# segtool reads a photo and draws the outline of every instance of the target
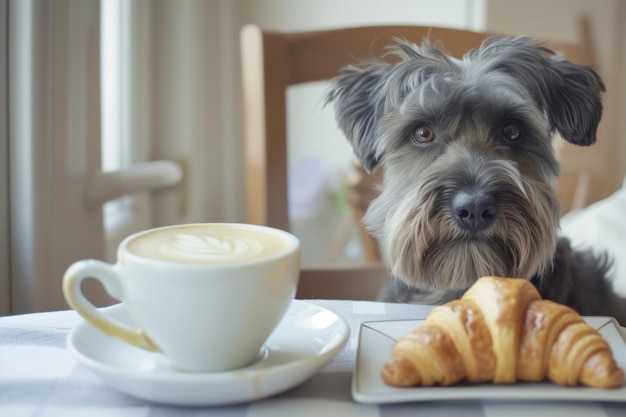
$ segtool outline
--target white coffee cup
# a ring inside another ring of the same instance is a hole
[[[119,245],[116,265],[96,260],[81,260],[70,266],[66,272],[63,281],[64,295],[69,305],[99,330],[133,345],[147,350],[161,352],[168,358],[171,366],[181,371],[198,372],[211,372],[231,370],[246,366],[255,361],[263,344],[283,317],[295,295],[299,277],[300,244],[297,238],[286,232],[268,227],[233,223],[204,223],[172,226],[148,230],[129,236]],[[109,318],[86,299],[81,290],[81,282],[87,278],[94,278],[100,281],[110,295],[124,304],[139,328],[133,328]]]

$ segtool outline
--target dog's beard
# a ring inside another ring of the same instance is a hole
[[[454,220],[449,207],[449,200],[456,183],[438,175],[425,176],[420,184],[412,186],[410,190],[405,187],[391,187],[396,194],[391,197],[384,192],[372,203],[364,220],[370,229],[378,238],[384,258],[393,276],[404,281],[410,286],[426,290],[465,290],[481,276],[491,275],[529,279],[550,267],[557,240],[558,214],[558,202],[552,189],[543,182],[530,180],[524,182],[515,167],[502,161],[493,161],[488,180],[482,180],[497,194],[499,203],[497,220],[488,228],[478,232],[469,232],[459,227]]]

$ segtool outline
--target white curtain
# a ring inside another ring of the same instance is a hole
[[[102,204],[128,194],[135,194],[173,185],[181,180],[181,171],[177,164],[167,161],[146,162],[151,152],[142,128],[151,122],[137,103],[145,106],[143,93],[150,87],[138,82],[128,86],[134,91],[126,96],[125,108],[133,122],[123,125],[130,155],[127,165],[110,172],[101,172],[101,61],[100,0],[9,0],[7,9],[9,42],[6,63],[8,70],[7,94],[8,98],[8,141],[9,215],[10,219],[8,277],[0,282],[6,292],[0,302],[3,314],[62,309],[67,308],[61,289],[62,274],[73,261],[86,258],[105,259],[107,242],[111,240],[119,241],[126,234],[152,225],[146,215],[146,204],[130,204],[130,215],[136,219],[109,233],[104,229]],[[85,290],[94,303],[104,305],[113,302],[98,286],[88,286]],[[131,80],[141,80],[141,75],[131,68]],[[151,64],[144,59],[137,68],[145,70]]]
[[[9,41],[8,70],[10,178],[11,313],[64,308],[60,280],[67,265],[78,257],[100,257],[103,248],[102,209],[86,209],[83,201],[86,182],[100,170],[99,32],[99,0],[12,1],[8,0]]]
[[[0,236],[0,277],[0,314],[67,309],[61,290],[62,274],[73,261],[86,258],[115,260],[114,248],[125,235],[143,228],[167,224],[209,221],[241,221],[244,213],[239,126],[236,109],[239,94],[236,67],[238,33],[232,24],[234,3],[227,0],[214,1],[194,0],[111,0],[125,7],[125,18],[130,18],[130,52],[122,55],[128,70],[124,108],[126,120],[120,136],[127,136],[125,164],[108,173],[101,170],[101,0],[0,0],[0,27],[8,27],[6,34],[0,34],[0,72],[9,76],[0,82],[0,96],[8,98],[0,106],[1,121],[0,129],[0,198],[0,226],[8,230]],[[135,195],[127,207],[130,220],[105,231],[102,204],[126,194]],[[94,303],[102,305],[112,302],[99,287],[86,289]],[[105,60],[102,71],[113,70]]]
[[[0,78],[0,315],[5,315],[10,313],[10,263],[9,248],[9,206],[8,202],[9,188],[9,170],[8,165],[9,161],[8,150],[8,120],[7,77],[4,76]],[[5,30],[0,31],[0,74],[7,74],[8,32]],[[0,0],[0,27],[6,28],[8,23],[8,0]]]

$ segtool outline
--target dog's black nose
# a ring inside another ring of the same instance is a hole
[[[494,196],[482,190],[477,190],[471,189],[459,191],[452,199],[452,213],[457,224],[465,230],[478,231],[488,227],[495,219],[497,212],[497,202]]]

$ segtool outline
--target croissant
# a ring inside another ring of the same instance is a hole
[[[491,277],[482,277],[459,299],[434,308],[423,325],[400,338],[394,347],[390,357],[381,370],[381,376],[387,384],[395,386],[436,385],[451,385],[463,380],[474,382],[513,383],[517,381],[541,381],[547,379],[562,385],[582,384],[595,387],[608,388],[622,386],[624,373],[617,365],[608,344],[597,331],[586,323],[579,314],[569,307],[542,299],[533,285],[524,279]]]

